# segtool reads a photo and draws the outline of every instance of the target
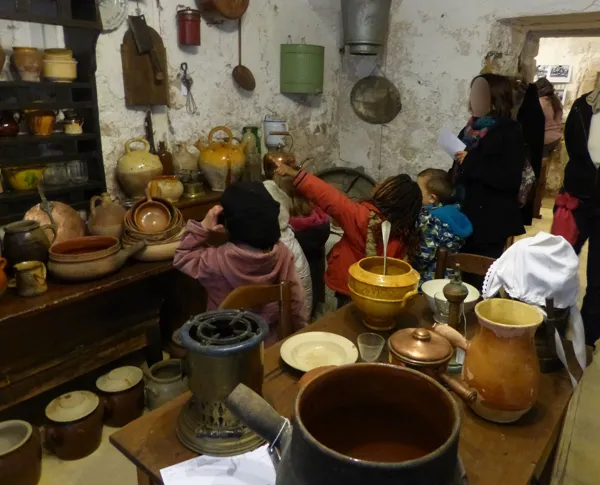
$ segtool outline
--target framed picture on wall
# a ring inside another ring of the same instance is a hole
[[[555,93],[560,100],[563,105],[564,105],[566,99],[567,89],[565,86],[560,86],[562,87],[555,87]]]
[[[572,71],[572,67],[567,65],[554,65],[549,67],[548,75],[546,76],[548,80],[553,83],[569,83],[571,77]]]
[[[552,66],[544,65],[540,65],[536,66],[536,74],[534,80],[535,81],[541,78],[548,77],[550,68]]]

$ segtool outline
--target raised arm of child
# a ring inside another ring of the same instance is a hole
[[[224,227],[217,222],[219,216],[223,210],[221,206],[215,206],[208,213],[201,223],[192,220],[188,221],[181,243],[175,253],[173,266],[190,277],[197,279],[203,282],[220,273],[218,266],[216,264],[217,259],[216,256],[217,249],[206,245],[210,232],[224,232]]]
[[[348,225],[356,225],[356,211],[360,209],[360,204],[352,201],[344,194],[331,185],[327,183],[310,173],[303,170],[299,171],[291,167],[284,164],[280,164],[275,172],[282,176],[289,176],[294,178],[294,185],[301,194],[307,199],[325,212],[331,217],[336,220],[342,229],[347,230]]]

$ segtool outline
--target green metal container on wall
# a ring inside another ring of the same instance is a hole
[[[323,91],[324,69],[324,46],[305,44],[293,44],[281,44],[280,88],[280,92],[286,94],[321,94]]]

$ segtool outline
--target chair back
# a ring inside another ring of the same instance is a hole
[[[279,284],[267,285],[247,285],[236,288],[223,300],[219,307],[221,309],[258,309],[270,303],[279,302],[280,313],[279,322],[277,328],[277,334],[279,341],[292,334],[292,312],[290,282],[284,281]]]
[[[452,253],[444,248],[438,248],[436,258],[436,270],[435,275],[436,279],[445,279],[446,269],[453,268],[459,263],[461,273],[467,273],[485,277],[489,268],[496,259],[478,255],[463,253]]]

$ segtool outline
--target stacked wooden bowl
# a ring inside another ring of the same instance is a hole
[[[172,259],[176,250],[179,245],[184,229],[184,221],[181,212],[168,200],[157,197],[142,199],[134,204],[126,213],[124,219],[124,227],[122,241],[125,247],[133,245],[140,241],[146,242],[146,247],[142,250],[135,254],[134,258],[143,261],[160,261]],[[170,215],[170,221],[167,227],[159,231],[151,231],[140,222],[143,217],[139,214],[144,208],[144,204],[149,202],[157,203],[165,207],[168,211]]]

